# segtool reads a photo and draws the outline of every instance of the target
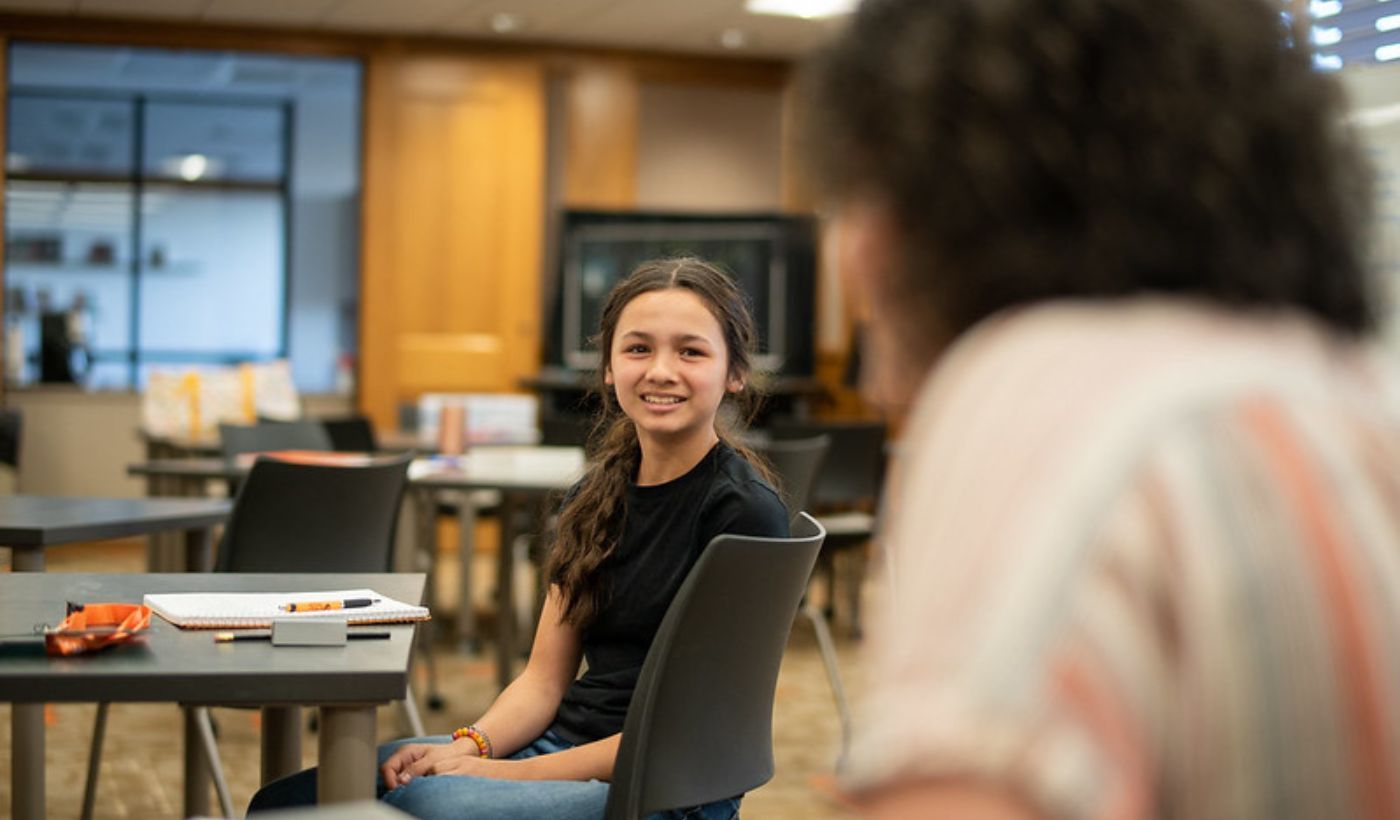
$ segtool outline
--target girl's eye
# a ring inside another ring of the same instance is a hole
[[[646,346],[641,344],[631,344],[624,348],[624,353],[643,353],[647,352]]]
[[[686,348],[681,351],[683,356],[690,358],[697,358],[705,356],[704,351],[693,348]]]

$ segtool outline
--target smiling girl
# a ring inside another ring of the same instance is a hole
[[[380,796],[386,802],[419,818],[601,818],[624,719],[644,659],[670,601],[707,544],[722,533],[775,537],[788,535],[788,513],[755,458],[737,440],[722,404],[749,398],[754,326],[741,292],[727,275],[699,259],[681,258],[647,262],[614,287],[603,307],[599,340],[604,410],[595,432],[589,470],[568,495],[559,516],[558,536],[544,571],[550,585],[527,666],[476,723],[447,736],[404,741],[380,747]],[[270,784],[255,796],[249,812],[315,801],[315,769]],[[725,819],[737,816],[739,797],[656,817]],[[580,659],[587,659],[587,672],[578,677]]]

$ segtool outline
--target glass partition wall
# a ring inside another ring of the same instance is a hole
[[[276,59],[219,53],[19,44],[11,49],[5,196],[5,377],[13,385],[75,382],[94,388],[140,388],[151,369],[291,358],[298,386],[307,391],[329,390],[353,347],[357,295],[354,214],[358,204],[358,66],[350,61]],[[145,61],[125,83],[93,69],[49,85],[24,83],[42,76],[55,51],[73,51],[91,60],[109,59],[117,74]],[[316,113],[311,144],[297,139],[298,112],[304,105]],[[307,151],[321,151],[298,176],[297,157]],[[309,216],[299,235],[295,230],[297,212]],[[293,323],[293,308],[308,316],[298,326]],[[326,94],[327,78],[340,81],[332,94]]]

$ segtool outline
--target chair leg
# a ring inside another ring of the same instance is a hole
[[[829,625],[836,620],[837,580],[838,567],[835,556],[829,552],[823,554],[820,559],[824,568],[826,587],[823,605],[823,613]]]
[[[838,712],[841,730],[840,750],[836,766],[838,771],[843,770],[849,749],[852,719],[837,665],[836,650],[828,626],[819,609],[809,602],[804,602],[801,611],[811,623],[816,637],[828,680]]]
[[[91,820],[95,804],[95,797],[99,776],[100,764],[109,705],[109,702],[98,702],[95,717],[81,812],[81,820]]]
[[[868,567],[869,558],[868,545],[853,551],[849,558],[850,565],[846,580],[850,630],[852,637],[858,640],[863,637],[863,627],[861,617],[861,609],[862,587]]]
[[[400,702],[413,737],[422,737],[427,735],[419,713],[414,697],[413,686],[409,682],[404,700]]]
[[[194,711],[201,742],[205,749],[211,776],[223,816],[234,819],[235,815],[230,794],[215,740],[210,714],[208,707],[196,707]]]

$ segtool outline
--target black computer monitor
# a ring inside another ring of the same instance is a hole
[[[815,276],[815,229],[811,217],[767,214],[707,214],[643,212],[566,211],[559,232],[557,285],[550,311],[546,364],[577,370],[595,369],[600,355],[593,343],[605,299],[612,286],[640,263],[657,257],[696,256],[713,263],[733,276],[749,299],[759,335],[756,368],[776,374],[803,376],[812,374]]]

